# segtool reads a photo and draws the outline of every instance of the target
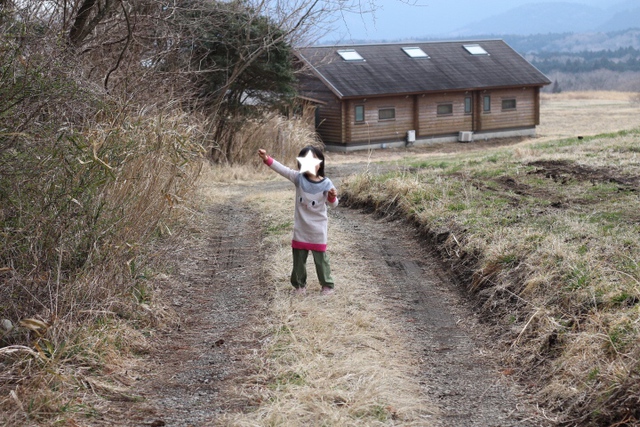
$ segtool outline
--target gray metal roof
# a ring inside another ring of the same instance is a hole
[[[296,48],[297,55],[311,66],[315,73],[339,98],[397,94],[409,94],[453,90],[466,90],[521,86],[538,86],[550,84],[550,80],[502,40],[477,40],[471,41],[426,42],[418,43],[413,42],[386,44],[327,46]],[[338,50],[355,49],[365,61],[346,61],[338,54]],[[430,58],[412,58],[403,51],[402,47],[420,47]],[[472,55],[463,47],[470,44],[479,44],[489,55]]]

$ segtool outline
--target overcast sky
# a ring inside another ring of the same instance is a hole
[[[552,2],[555,0],[371,0],[379,8],[372,14],[345,13],[336,24],[336,29],[321,39],[333,42],[338,41],[348,43],[354,40],[387,40],[391,41],[406,38],[420,38],[445,36],[467,24],[481,20],[501,13],[518,6],[533,3]],[[575,3],[604,8],[621,0],[563,0],[567,2]],[[361,0],[366,5],[368,0]]]

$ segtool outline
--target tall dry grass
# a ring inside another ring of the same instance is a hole
[[[259,119],[247,120],[244,125],[233,137],[232,162],[217,162],[212,166],[207,179],[224,182],[255,179],[257,170],[261,170],[261,160],[257,155],[258,149],[262,148],[285,164],[295,167],[295,159],[302,148],[308,145],[312,145],[323,148],[323,145],[309,123],[308,114],[301,117],[287,118],[276,112],[269,112]]]
[[[116,372],[131,352],[144,351],[146,344],[140,329],[158,321],[163,311],[154,309],[154,294],[148,278],[153,273],[152,256],[145,249],[149,241],[171,231],[172,223],[180,213],[200,172],[203,160],[202,138],[195,117],[169,110],[150,115],[112,105],[97,112],[92,121],[60,128],[54,133],[1,135],[0,220],[2,232],[2,247],[0,251],[0,315],[4,328],[0,334],[2,374],[0,378],[0,408],[4,425],[30,425],[71,418],[78,412],[84,415],[95,415],[100,396],[120,395],[107,372]]]

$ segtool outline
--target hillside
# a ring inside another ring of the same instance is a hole
[[[568,33],[570,32],[527,35],[521,35],[511,34],[501,35],[490,34],[477,36],[473,38],[502,38],[515,49],[522,54],[549,52],[571,53],[588,52],[599,52],[609,50],[615,50],[623,48],[629,48],[640,49],[640,28],[633,28],[620,31],[600,32]]]

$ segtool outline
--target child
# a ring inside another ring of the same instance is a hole
[[[334,283],[331,274],[328,255],[326,255],[328,218],[326,204],[335,208],[338,204],[337,191],[330,179],[324,177],[324,156],[320,150],[312,146],[307,146],[300,151],[298,158],[298,164],[302,171],[296,171],[283,165],[269,156],[264,149],[259,149],[258,153],[263,162],[277,172],[294,183],[296,190],[296,201],[294,217],[294,227],[292,243],[293,255],[293,269],[291,275],[291,282],[297,293],[302,294],[306,293],[306,263],[309,251],[312,252],[318,278],[322,287],[321,294],[330,296],[334,291]]]

